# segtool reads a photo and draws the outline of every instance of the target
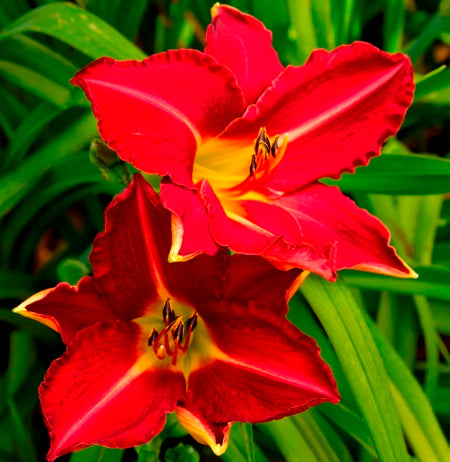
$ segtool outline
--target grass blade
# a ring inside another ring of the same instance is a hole
[[[431,405],[416,379],[394,349],[379,331],[373,321],[366,314],[366,321],[379,350],[392,383],[394,397],[406,434],[418,457],[425,462],[433,460],[444,461],[448,460],[449,449],[445,437],[433,412]],[[433,454],[431,459],[423,458],[424,453],[429,455],[431,450]],[[422,447],[422,443],[426,445],[426,450]]]
[[[0,39],[14,35],[29,32],[38,32],[58,39],[64,42],[94,59],[103,56],[109,56],[119,59],[144,58],[145,54],[112,27],[94,15],[70,3],[55,2],[32,10],[21,17],[3,30],[0,35]]]
[[[408,458],[398,417],[389,388],[389,382],[381,358],[362,314],[350,290],[341,279],[334,283],[330,283],[315,275],[310,275],[302,286],[302,292],[312,307],[329,336],[363,415],[368,424],[377,453],[381,461],[406,462]]]

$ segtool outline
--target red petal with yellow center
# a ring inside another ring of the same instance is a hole
[[[277,200],[277,204],[284,208],[296,218],[303,231],[305,241],[315,247],[320,248],[327,245],[335,245],[336,269],[352,268],[386,274],[399,277],[414,277],[415,273],[398,257],[394,248],[389,245],[390,233],[381,221],[364,210],[357,207],[353,201],[346,197],[335,187],[330,187],[317,183],[311,185],[296,193],[286,195]]]
[[[247,306],[224,302],[216,303],[207,310],[199,310],[199,314],[205,322],[209,332],[217,347],[226,355],[192,372],[188,380],[188,391],[185,405],[187,409],[192,409],[209,421],[219,423],[238,421],[251,422],[259,422],[294,414],[325,401],[339,402],[339,395],[330,370],[320,357],[318,348],[314,340],[302,333],[284,318],[261,305],[251,303]]]
[[[94,113],[99,122],[99,130],[102,137],[121,158],[143,171],[163,175],[169,174],[176,183],[192,187],[192,167],[196,151],[202,140],[216,136],[236,117],[242,114],[244,107],[244,97],[232,73],[209,56],[194,50],[176,50],[154,55],[142,61],[117,61],[111,58],[102,58],[93,62],[75,75],[71,82],[81,87],[92,103]]]
[[[229,6],[216,4],[212,9],[212,21],[207,30],[206,39],[205,53],[214,57],[222,64],[228,67],[235,75],[240,86],[243,90],[248,104],[254,103],[263,92],[283,69],[276,52],[272,46],[272,33],[256,18]]]
[[[351,45],[344,45],[330,52],[323,50],[315,50],[305,65],[300,67],[289,67],[275,80],[273,85],[263,94],[256,107],[250,107],[244,117],[233,122],[219,138],[225,143],[245,143],[251,148],[260,128],[264,126],[269,134],[288,134],[288,146],[283,158],[266,184],[271,189],[285,192],[295,190],[312,181],[327,176],[337,178],[344,170],[353,172],[356,166],[367,164],[370,158],[380,153],[381,144],[391,135],[397,132],[412,99],[414,86],[412,68],[409,58],[402,54],[388,54],[367,43],[357,42]]]
[[[60,283],[54,288],[45,290],[38,293],[26,300],[19,306],[14,311],[26,317],[29,317],[49,326],[60,333],[65,344],[68,344],[78,331],[96,322],[103,321],[114,321],[118,319],[103,302],[94,285],[93,277],[88,276],[81,279],[77,287],[73,287],[66,283]]]
[[[320,274],[329,279],[333,279],[335,275],[333,255],[329,246],[321,247],[314,247],[302,238],[302,232],[295,218],[283,208],[273,204],[255,200],[248,200],[236,201],[235,205],[240,214],[234,213],[228,216],[219,200],[205,180],[201,185],[199,193],[206,205],[208,213],[211,232],[217,242],[221,245],[227,246],[234,252],[250,255],[261,255],[270,260],[273,264],[282,269],[290,269],[294,267],[299,267]]]
[[[162,205],[157,195],[141,175],[136,174],[131,184],[121,194],[116,197],[108,208],[105,215],[105,231],[96,237],[90,259],[94,270],[96,286],[113,312],[122,319],[130,320],[144,315],[156,309],[159,314],[167,298],[175,297],[192,305],[201,293],[204,297],[216,292],[222,283],[224,262],[223,249],[216,258],[202,258],[198,257],[191,261],[177,264],[169,263],[168,258],[171,245],[171,215]]]
[[[149,357],[141,350],[142,342],[146,345],[146,339],[137,324],[121,322],[114,323],[99,323],[80,331],[61,358],[53,362],[39,390],[43,413],[50,433],[51,443],[48,459],[52,461],[63,454],[94,444],[112,447],[131,447],[145,443],[163,429],[166,413],[174,411],[177,401],[183,397],[185,392],[185,382],[182,374],[169,370],[149,368]]]

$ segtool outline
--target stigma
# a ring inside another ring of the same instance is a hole
[[[175,366],[179,355],[187,352],[192,339],[193,332],[197,324],[198,313],[196,312],[186,320],[185,324],[182,316],[177,316],[171,305],[170,298],[165,301],[162,312],[164,327],[159,334],[155,328],[151,330],[148,340],[148,346],[152,348],[155,356],[161,360],[171,356],[171,364]]]

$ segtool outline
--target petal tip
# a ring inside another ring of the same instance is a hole
[[[232,424],[229,422],[223,425],[211,424],[205,421],[199,416],[189,411],[185,407],[178,406],[176,409],[176,414],[180,423],[191,435],[196,441],[204,445],[208,445],[216,456],[220,456],[224,454],[228,446],[229,432]]]
[[[219,9],[221,6],[219,2],[216,2],[211,8],[210,13],[211,11],[211,18],[214,19],[219,13]]]
[[[419,274],[410,266],[405,262],[402,259],[402,262],[407,272],[405,272],[403,277],[406,278],[416,279],[419,278]]]
[[[47,296],[54,288],[50,288],[41,291],[31,296],[16,307],[12,311],[17,314],[32,319],[45,325],[55,331],[61,333],[60,327],[58,323],[54,317],[33,312],[28,310],[27,307],[32,304],[38,302]]]

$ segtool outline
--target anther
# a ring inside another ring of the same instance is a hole
[[[255,143],[255,147],[254,151],[256,156],[263,156],[265,160],[266,159],[270,152],[271,147],[269,138],[267,135],[265,127],[262,127],[259,133]]]
[[[197,325],[197,322],[198,314],[196,311],[191,317],[190,316],[186,322],[186,326],[189,331],[193,331]]]
[[[276,136],[271,147],[270,152],[273,158],[275,158],[279,147],[279,135],[276,135]]]
[[[153,346],[158,336],[158,334],[157,330],[153,328],[149,337],[148,342],[148,346]]]
[[[164,305],[163,310],[163,318],[166,325],[174,321],[175,317],[175,313],[171,306],[170,298],[167,298]]]
[[[181,321],[175,329],[173,334],[174,338],[174,341],[177,343],[181,343],[184,333],[184,325]]]
[[[256,169],[257,169],[256,154],[253,154],[252,157],[250,167],[250,176],[254,176]]]
[[[265,129],[265,127],[262,127],[259,132],[258,136],[255,142],[254,152],[257,154],[262,143],[266,142],[267,137]]]

